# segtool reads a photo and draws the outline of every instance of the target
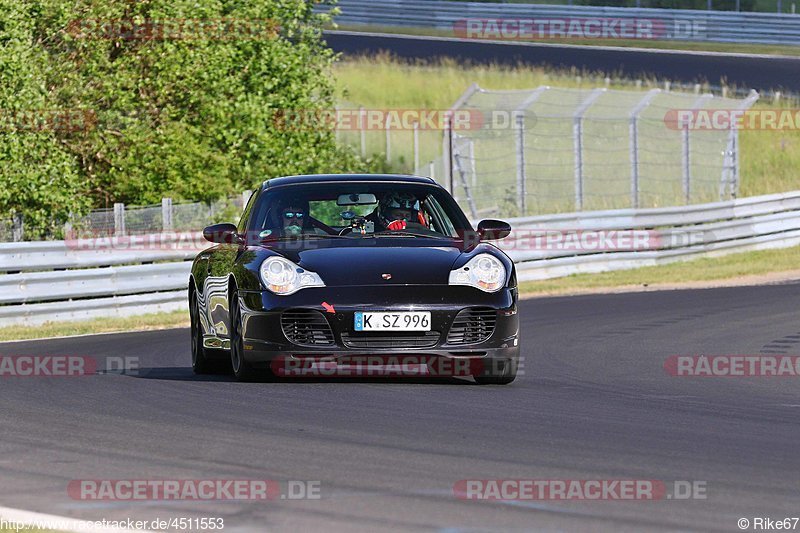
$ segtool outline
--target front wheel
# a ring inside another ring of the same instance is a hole
[[[200,375],[213,373],[212,365],[207,356],[206,350],[203,346],[203,338],[202,327],[200,323],[200,313],[196,295],[192,292],[189,303],[190,309],[191,337],[191,345],[192,367],[194,374]]]
[[[231,296],[230,309],[230,318],[231,322],[230,333],[230,344],[231,364],[234,375],[238,381],[252,381],[258,377],[258,372],[244,359],[244,349],[242,319],[237,295],[234,291]]]
[[[510,359],[490,359],[485,362],[484,367],[479,375],[473,376],[477,384],[484,385],[506,385],[511,383],[516,379],[517,373],[517,361]]]

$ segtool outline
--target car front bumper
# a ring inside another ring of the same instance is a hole
[[[414,286],[360,286],[304,289],[290,296],[278,296],[266,291],[239,291],[243,328],[244,358],[259,367],[277,360],[315,359],[330,360],[361,356],[408,355],[464,359],[519,361],[519,325],[516,289],[504,289],[495,293],[487,293],[471,287],[418,285]],[[431,334],[411,333],[354,332],[354,314],[359,311],[431,311]],[[306,313],[319,324],[322,317],[331,331],[326,343],[320,345],[289,341],[292,324],[286,318],[297,312]],[[483,322],[464,322],[474,315],[458,314],[464,311],[479,313]],[[464,335],[456,334],[464,331],[464,323],[481,325]],[[456,317],[461,317],[457,328],[453,328]],[[490,321],[494,323],[490,329],[486,324]]]

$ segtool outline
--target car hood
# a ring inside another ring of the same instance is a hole
[[[273,248],[272,251],[280,254],[304,268],[319,274],[327,286],[382,285],[396,284],[405,285],[447,285],[450,271],[462,253],[462,249],[458,244],[445,241],[408,238],[392,238],[388,239],[364,239],[359,241],[343,243],[339,241],[326,242],[314,240],[313,245],[301,250]],[[384,275],[391,275],[390,279],[384,279]]]

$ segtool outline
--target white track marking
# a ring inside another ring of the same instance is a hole
[[[97,520],[84,520],[67,517],[39,513],[4,507],[0,507],[0,524],[4,520],[7,527],[11,523],[23,524],[31,528],[30,532],[34,532],[38,529],[45,530],[51,529],[57,531],[72,533],[97,533],[101,532],[116,533],[155,533],[149,530],[108,527],[91,527],[85,523],[90,522],[97,522]]]

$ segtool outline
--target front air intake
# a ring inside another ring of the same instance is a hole
[[[317,346],[332,346],[335,342],[333,333],[327,320],[321,312],[313,310],[305,310],[300,309],[284,311],[281,316],[281,323],[282,329],[287,339],[293,343],[302,346],[316,347]]]
[[[447,343],[451,345],[465,345],[474,344],[486,341],[492,334],[495,328],[497,315],[497,310],[486,308],[472,308],[470,309],[465,309],[458,313],[451,326],[447,339]]]

